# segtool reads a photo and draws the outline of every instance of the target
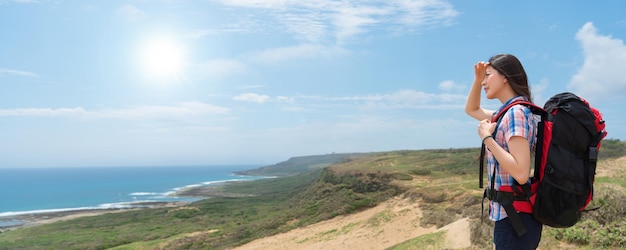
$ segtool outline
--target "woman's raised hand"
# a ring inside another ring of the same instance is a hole
[[[489,62],[483,62],[481,61],[474,65],[475,81],[476,82],[480,82],[481,84],[486,75],[486,70],[489,65]]]

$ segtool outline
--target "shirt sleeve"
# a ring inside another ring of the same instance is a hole
[[[531,122],[533,122],[530,116],[532,116],[532,112],[527,108],[521,105],[515,105],[508,110],[505,115],[505,119],[503,124],[507,127],[504,131],[504,139],[508,142],[511,138],[515,136],[519,136],[524,138],[530,141],[531,129]]]

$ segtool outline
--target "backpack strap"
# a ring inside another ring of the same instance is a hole
[[[497,114],[492,117],[492,122],[498,123],[497,128],[502,117],[509,109],[515,105],[523,105],[529,108],[532,113],[542,116],[542,120],[548,115],[546,111],[540,107],[539,107],[532,103],[527,101],[518,100],[511,103],[506,106],[500,110]],[[484,167],[484,161],[486,153],[486,147],[484,143],[481,146],[481,150],[479,160],[479,188],[483,189]],[[495,138],[496,131],[495,130],[491,137]]]
[[[595,137],[588,150],[589,151],[588,155],[589,165],[589,172],[588,176],[589,180],[588,179],[588,183],[592,184],[590,186],[591,194],[588,198],[586,202],[586,205],[590,203],[594,193],[594,189],[593,185],[594,181],[597,162],[599,149],[599,145],[602,140],[606,135],[606,131],[602,131],[597,133]]]
[[[507,214],[511,224],[518,236],[524,235],[527,231],[514,205],[515,201],[521,199],[516,197],[513,192],[509,192],[497,191],[490,188],[486,188],[484,194],[483,199],[486,198],[490,200],[498,202],[502,206]]]
[[[515,181],[511,191],[512,192],[495,190],[495,167],[491,176],[491,186],[484,191],[481,213],[484,213],[484,198],[497,202],[502,205],[512,225],[518,236],[524,235],[527,231],[514,205],[515,201],[529,201],[531,194],[531,185],[527,184],[521,185]],[[497,122],[496,129],[498,126],[503,116],[509,109],[515,105],[523,105],[527,107],[535,114],[541,115],[543,119],[547,114],[543,109],[528,101],[514,101],[503,108],[492,118],[492,122]],[[483,141],[481,148],[479,167],[479,188],[483,188],[484,166],[486,151],[486,147]],[[496,131],[491,135],[495,138]]]

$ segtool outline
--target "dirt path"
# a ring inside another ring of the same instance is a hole
[[[413,238],[437,231],[436,227],[424,228],[419,226],[419,219],[422,213],[417,204],[407,199],[394,198],[368,210],[345,216],[338,217],[312,225],[294,230],[281,234],[256,240],[234,249],[240,250],[269,249],[297,249],[301,250],[310,249],[340,250],[351,249],[384,249]],[[449,249],[464,248],[470,247],[470,228],[468,219],[462,219],[438,230],[447,230],[448,239],[445,246]]]

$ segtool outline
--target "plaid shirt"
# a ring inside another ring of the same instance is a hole
[[[532,153],[536,140],[537,120],[530,109],[522,105],[514,105],[503,115],[500,122],[497,127],[494,140],[509,153],[508,142],[512,136],[520,136],[526,138],[529,142],[529,146]],[[500,186],[507,185],[512,185],[515,179],[505,170],[500,168],[499,164],[491,152],[488,149],[486,155],[487,160],[488,178],[488,184],[491,188],[491,179],[495,169],[495,182],[494,189],[498,190]],[[493,221],[498,221],[507,217],[505,210],[499,203],[490,200],[489,207],[489,218]],[[518,96],[506,102],[500,109],[514,101],[519,100],[527,100],[524,97]],[[501,111],[499,109],[494,115]]]

